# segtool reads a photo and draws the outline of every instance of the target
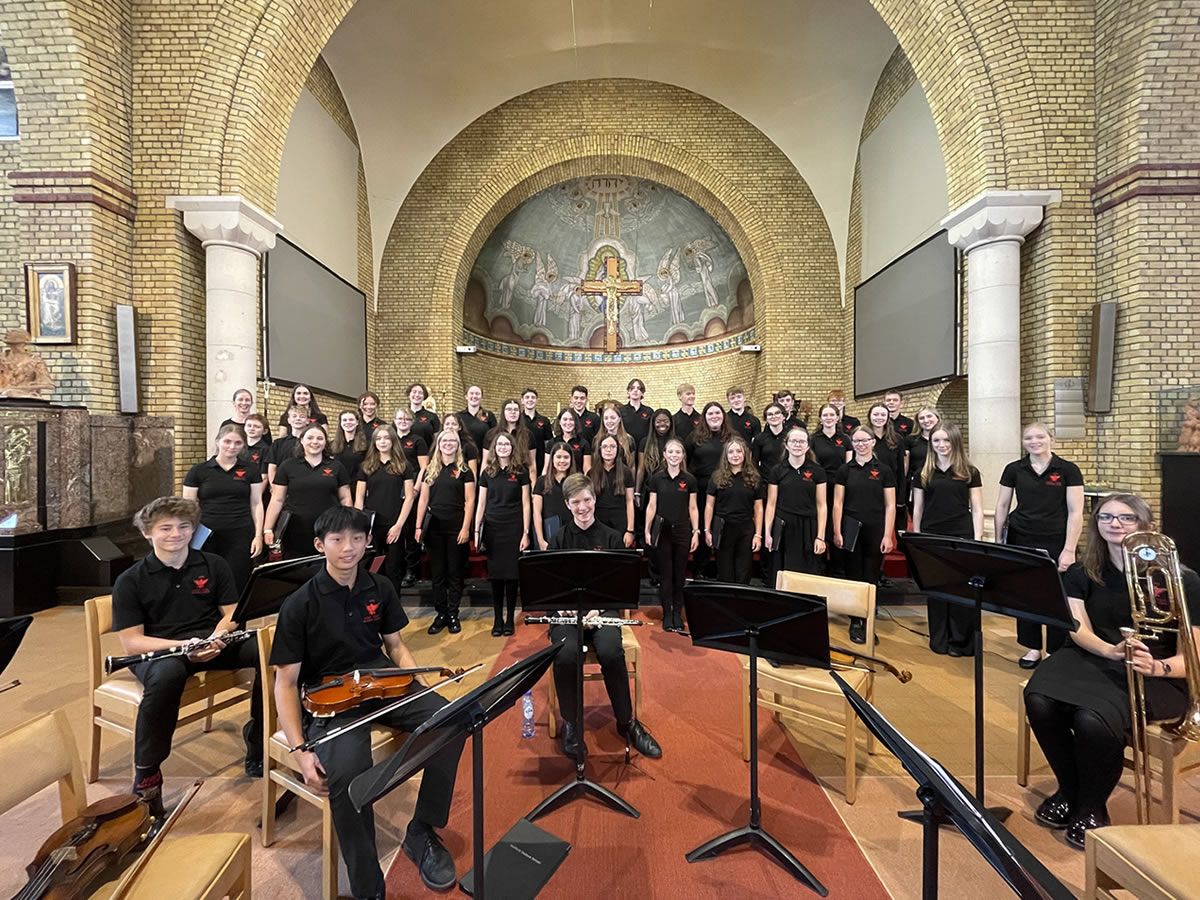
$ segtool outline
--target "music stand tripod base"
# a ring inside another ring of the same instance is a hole
[[[798,880],[810,887],[822,897],[827,896],[828,891],[816,878],[793,854],[768,832],[753,824],[749,824],[712,839],[686,854],[686,860],[691,863],[714,858],[723,852],[743,844],[748,844],[763,850],[775,859],[777,863]]]

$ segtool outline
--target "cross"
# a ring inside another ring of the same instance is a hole
[[[579,292],[588,295],[596,295],[605,297],[606,339],[606,351],[615,352],[617,348],[618,322],[619,308],[623,295],[638,295],[642,293],[643,284],[641,280],[623,280],[619,273],[619,258],[612,256],[605,258],[605,275],[604,279],[584,280],[578,288]]]

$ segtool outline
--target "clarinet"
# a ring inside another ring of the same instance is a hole
[[[161,650],[124,656],[109,656],[105,658],[104,668],[106,676],[111,674],[138,663],[187,655],[220,641],[227,646],[239,643],[252,638],[257,634],[257,629],[232,631],[216,637],[196,639]]]
[[[583,622],[584,627],[625,626],[640,626],[645,623],[640,620],[609,617],[584,617]],[[577,623],[577,619],[573,616],[551,616],[547,615],[537,616],[526,615],[523,620],[524,624],[573,625]]]

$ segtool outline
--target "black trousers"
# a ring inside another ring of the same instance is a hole
[[[247,755],[261,756],[262,697],[260,685],[257,643],[251,639],[225,648],[215,659],[200,664],[183,657],[169,657],[135,664],[131,669],[143,685],[143,696],[138,708],[135,727],[134,758],[137,769],[156,770],[169,755],[178,720],[180,703],[186,681],[191,674],[202,671],[254,668],[255,677],[251,695],[250,719],[247,725]]]
[[[1010,545],[1046,550],[1056,562],[1065,545],[1065,534],[1054,536],[1041,536],[1024,533],[1010,525],[1007,530],[1006,543]],[[1031,649],[1039,649],[1043,647],[1042,624],[1017,619],[1016,634],[1019,645]],[[1064,629],[1045,625],[1045,651],[1052,653],[1062,647],[1069,633]]]
[[[373,808],[367,807],[360,813],[356,811],[348,795],[348,787],[355,777],[372,767],[369,726],[363,726],[320,745],[315,751],[326,774],[333,822],[342,855],[347,865],[352,892],[355,897],[384,896],[384,880],[376,849]],[[424,769],[413,818],[432,827],[444,827],[447,823],[463,741],[461,737],[436,755]],[[378,724],[413,731],[449,701],[440,696],[431,693],[376,720]],[[374,701],[329,718],[313,719],[306,724],[306,736],[311,739],[319,737],[329,729],[346,724],[388,701]]]
[[[883,522],[862,521],[860,532],[855,547],[852,551],[843,551],[845,578],[877,585],[882,570],[883,554],[880,548],[884,533]],[[852,623],[860,617],[851,617]]]
[[[457,544],[457,536],[461,528],[461,521],[451,522],[432,517],[429,533],[423,535],[430,559],[433,604],[437,614],[458,616],[463,589],[470,544]]]
[[[707,576],[711,575],[713,552],[702,538],[697,544],[697,548],[692,555],[693,572],[695,577]],[[707,482],[699,485],[696,497],[698,513],[698,520],[702,527],[705,520],[706,505],[713,499],[707,493]]]
[[[506,621],[511,625],[514,620],[516,603],[518,595],[519,581],[515,579],[491,579],[493,604],[495,623],[501,623]]]
[[[583,628],[585,646],[596,651],[618,728],[623,732],[634,717],[625,657],[622,646],[620,628],[608,626],[599,628]],[[579,650],[578,629],[573,625],[552,625],[548,631],[551,642],[564,644],[553,664],[553,675],[561,712],[565,722],[574,723],[576,718],[577,659]]]
[[[296,559],[316,554],[314,539],[314,531],[315,519],[309,519],[301,516],[293,510],[281,540],[283,559]]]
[[[389,544],[387,540],[387,533],[395,525],[395,519],[386,519],[377,512],[373,527],[372,539],[377,555],[384,556],[384,561],[380,571],[392,582],[394,587],[398,590],[405,573],[405,562],[404,558],[405,546],[403,534],[396,542]],[[412,519],[411,514],[408,521]]]
[[[754,521],[727,521],[723,529],[720,544],[716,551],[717,567],[717,579],[722,582],[737,584],[749,584],[753,554],[752,541],[754,534]]]
[[[1081,814],[1104,814],[1108,798],[1119,781],[1123,770],[1125,737],[1115,733],[1096,712],[1033,692],[1027,692],[1025,696],[1026,713],[1032,730],[1058,781],[1059,788],[1075,811]]]
[[[240,527],[214,529],[204,544],[203,550],[221,556],[229,564],[237,587],[239,591],[248,583],[254,562],[250,554],[251,543],[254,538],[255,530],[252,522]]]
[[[686,569],[691,539],[691,530],[688,524],[675,525],[664,523],[655,553],[658,562],[659,576],[659,595],[664,614],[683,608],[683,589],[686,578]]]

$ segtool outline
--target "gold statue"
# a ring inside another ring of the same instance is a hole
[[[20,329],[7,332],[3,339],[8,348],[0,358],[0,398],[20,398],[46,400],[55,386],[48,369],[42,358],[27,349],[32,339],[28,332]]]

